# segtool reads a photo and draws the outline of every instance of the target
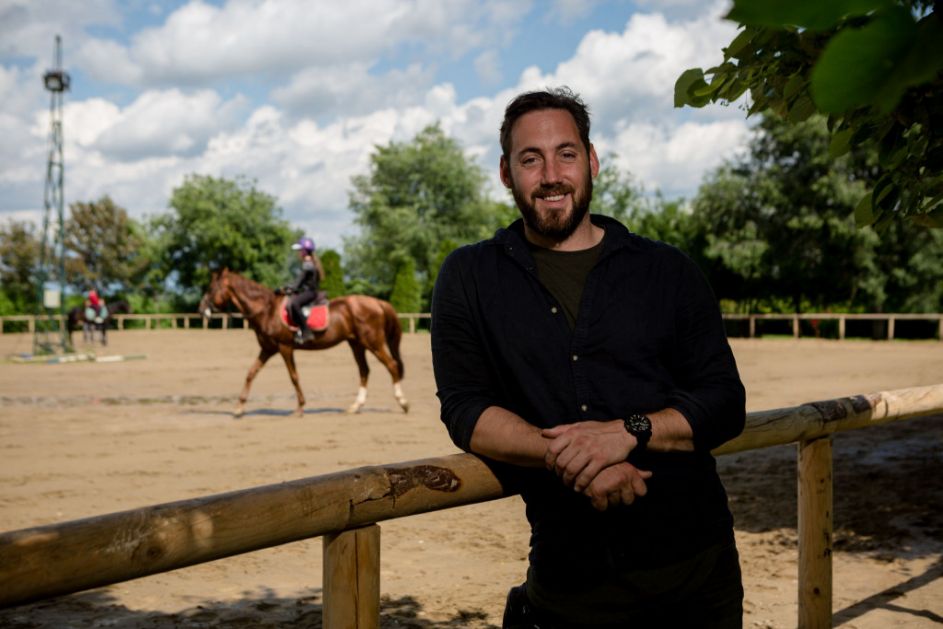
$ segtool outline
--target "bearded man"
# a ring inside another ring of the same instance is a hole
[[[632,233],[614,219],[587,213],[600,163],[589,138],[590,120],[586,105],[567,88],[521,94],[508,105],[501,129],[500,178],[512,193],[522,218],[486,241],[460,248],[448,257],[438,275],[432,306],[432,351],[442,419],[458,447],[486,458],[510,492],[521,492],[532,531],[526,583],[511,589],[505,610],[504,627],[741,627],[743,593],[731,513],[710,451],[743,431],[746,398],[713,293],[696,265],[676,248]]]

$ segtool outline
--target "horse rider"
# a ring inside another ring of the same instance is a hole
[[[320,261],[315,254],[315,242],[309,237],[301,237],[296,244],[292,244],[292,249],[298,251],[302,264],[298,277],[286,292],[292,295],[289,306],[289,310],[292,320],[298,327],[295,337],[296,343],[302,344],[314,337],[314,333],[307,327],[307,321],[302,309],[307,305],[316,301],[319,295],[319,286],[325,275]]]
[[[89,290],[85,304],[85,319],[90,323],[98,323],[104,320],[106,313],[104,299],[100,297],[94,288]]]

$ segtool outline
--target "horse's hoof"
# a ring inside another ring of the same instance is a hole
[[[240,408],[241,409],[236,409],[233,413],[233,415],[234,419],[238,419],[242,417],[244,414],[244,410]]]
[[[347,414],[358,414],[361,408],[361,405],[356,404],[352,404],[346,411]]]
[[[297,408],[294,414],[297,418],[303,418],[304,416],[304,411],[303,407],[298,409]]]
[[[402,401],[400,403],[404,413],[408,413],[410,405],[407,401]]]

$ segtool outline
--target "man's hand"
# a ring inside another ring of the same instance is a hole
[[[593,507],[601,512],[612,506],[632,504],[636,497],[644,496],[647,492],[646,480],[652,476],[652,472],[640,470],[629,463],[623,462],[608,467],[599,472],[583,492],[590,500]]]
[[[637,442],[625,429],[622,420],[605,421],[587,421],[562,425],[542,430],[541,435],[546,438],[552,439],[546,451],[545,462],[547,468],[556,472],[565,484],[578,492],[583,492],[603,469],[624,461]]]

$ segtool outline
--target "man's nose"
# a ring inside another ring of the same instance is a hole
[[[541,183],[545,185],[560,183],[560,172],[555,159],[551,158],[545,160],[544,163],[542,173],[542,179]]]

